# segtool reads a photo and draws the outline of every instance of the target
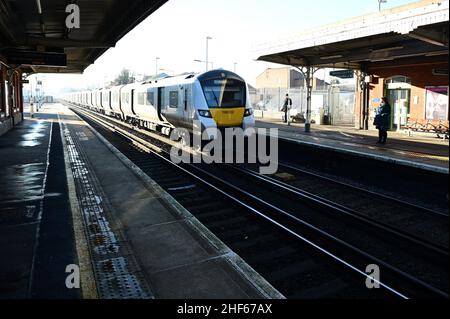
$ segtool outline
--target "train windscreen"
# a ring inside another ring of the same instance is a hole
[[[231,79],[210,79],[201,81],[201,83],[206,100],[210,108],[221,108],[244,107],[246,103],[246,87],[244,82],[239,80]]]

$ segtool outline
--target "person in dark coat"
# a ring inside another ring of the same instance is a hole
[[[291,109],[292,105],[292,100],[287,93],[286,95],[283,106],[281,110],[281,112],[284,112],[284,122],[287,123],[288,121],[288,111]]]
[[[379,131],[379,138],[377,142],[379,144],[386,144],[387,138],[387,131],[388,131],[390,127],[391,107],[386,97],[382,97],[381,102],[376,115],[374,123],[376,127]]]

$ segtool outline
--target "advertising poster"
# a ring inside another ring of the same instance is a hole
[[[426,119],[431,120],[448,120],[448,86],[437,86],[435,87],[426,87],[426,96],[425,115]]]

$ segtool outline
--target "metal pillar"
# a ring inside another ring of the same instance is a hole
[[[320,69],[321,68],[315,68],[311,66],[307,66],[302,68],[296,67],[303,75],[307,93],[307,103],[306,107],[305,126],[305,132],[310,132],[311,122],[311,111],[312,89],[313,87],[312,82],[314,73]]]
[[[367,73],[367,65],[363,64],[361,68],[361,87],[363,91],[362,112],[362,126],[364,130],[368,130],[369,126],[369,115],[370,93],[370,85],[369,81],[366,81]]]
[[[14,95],[13,95],[15,91],[14,88],[14,71],[13,69],[9,69],[8,71],[7,69],[8,87],[8,93],[6,97],[8,101],[8,111],[12,121],[12,126],[15,126],[14,109]]]
[[[305,128],[305,132],[310,132],[311,120],[311,109],[312,89],[312,71],[310,66],[306,66],[306,78],[305,78],[307,89],[307,100],[306,111]]]
[[[365,98],[364,103],[364,108],[363,112],[364,116],[364,130],[368,130],[369,128],[369,113],[370,95],[370,83],[364,83]]]

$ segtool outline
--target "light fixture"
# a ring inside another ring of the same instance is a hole
[[[321,60],[325,60],[337,58],[341,58],[344,56],[342,55],[331,55],[333,56],[328,56],[320,57]]]
[[[389,51],[398,50],[405,48],[402,46],[395,46],[397,47],[392,47],[379,49],[371,50],[372,53],[377,53]]]
[[[42,10],[40,0],[36,0],[36,1],[38,12],[41,16],[42,13]]]
[[[435,52],[431,52],[426,54],[425,56],[428,57],[437,56],[444,55],[448,55],[448,51],[437,51]]]
[[[395,59],[392,57],[390,58],[383,58],[370,60],[370,62],[376,62],[391,61]]]

